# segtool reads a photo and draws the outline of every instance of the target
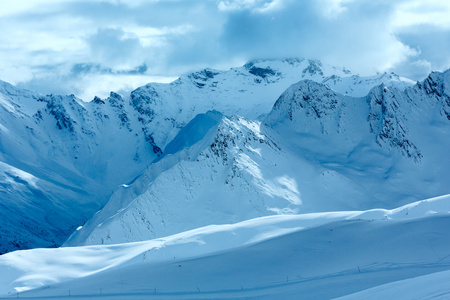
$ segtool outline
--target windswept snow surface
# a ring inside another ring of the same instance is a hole
[[[450,277],[450,271],[443,271],[408,279],[407,279],[385,284],[346,296],[340,297],[337,299],[342,300],[363,299],[368,300],[372,299],[376,300],[381,299],[397,299],[401,300],[403,299],[407,300],[412,299],[450,299],[450,293],[449,283]]]
[[[0,298],[93,299],[104,297],[111,299],[144,299],[152,297],[159,299],[237,298],[278,299],[330,299],[362,291],[360,295],[374,298],[378,295],[390,295],[389,290],[395,290],[401,299],[412,293],[401,295],[400,291],[413,284],[422,286],[431,280],[437,280],[420,293],[426,297],[448,295],[450,287],[445,284],[450,266],[450,195],[417,202],[392,210],[379,209],[364,211],[318,213],[300,215],[263,217],[229,225],[213,225],[150,241],[106,246],[93,246],[22,250],[0,256]],[[392,284],[378,288],[367,290],[388,283]]]

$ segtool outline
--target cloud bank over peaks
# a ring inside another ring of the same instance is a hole
[[[249,60],[257,58],[282,58],[293,57],[314,58],[336,66],[344,66],[361,75],[373,74],[378,71],[394,71],[400,75],[417,80],[424,78],[431,70],[443,70],[450,67],[448,51],[450,44],[450,4],[440,0],[381,1],[357,0],[193,0],[189,1],[177,0],[163,1],[93,0],[75,1],[25,0],[20,5],[0,3],[0,25],[5,33],[0,36],[0,79],[45,93],[73,93],[89,101],[94,95],[105,96],[113,89],[125,91],[154,80],[167,82],[184,73],[207,67],[224,69],[241,65]]]

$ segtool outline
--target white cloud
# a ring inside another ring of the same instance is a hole
[[[343,13],[347,11],[347,9],[346,5],[354,1],[355,0],[317,0],[318,4],[323,15],[329,18],[336,18]]]
[[[412,62],[412,65],[420,67],[424,67],[428,69],[431,69],[431,63],[429,61],[425,60],[419,60]]]
[[[23,0],[19,1],[2,1],[1,6],[0,13],[0,17],[26,12],[32,9],[37,9],[41,6],[50,4],[52,2],[49,0]]]
[[[405,27],[419,25],[433,25],[450,29],[450,1],[434,0],[423,1],[415,0],[400,3],[396,8],[394,22],[391,24],[395,27]]]
[[[17,84],[21,82],[26,82],[32,79],[33,75],[31,69],[27,67],[23,66],[17,66],[9,64],[6,64],[4,61],[2,64],[2,68],[0,68],[0,80],[4,79],[2,78],[7,78],[7,81],[12,84]]]
[[[259,12],[265,12],[273,10],[281,6],[283,0],[224,0],[218,2],[218,6],[219,10],[226,11],[230,11],[249,10]]]
[[[0,79],[46,92],[82,91],[81,85],[98,85],[104,91],[138,83],[137,76],[147,80],[160,76],[172,78],[182,73],[205,67],[228,68],[254,58],[270,58],[299,57],[316,58],[335,65],[342,65],[362,74],[368,74],[377,71],[393,70],[420,80],[431,69],[439,70],[450,67],[450,59],[446,51],[450,46],[450,2],[437,0],[378,0],[207,0],[163,0],[96,0],[86,1],[64,0],[24,0],[19,2],[3,1],[0,5],[0,27],[4,33],[0,37]],[[129,75],[141,67],[139,76]],[[85,89],[94,93],[94,88]]]
[[[105,99],[109,94],[112,91],[120,93],[124,95],[128,94],[133,90],[150,82],[158,82],[169,83],[176,79],[175,77],[140,75],[105,74],[89,74],[82,77],[81,80],[75,82],[76,84],[71,88],[77,96],[85,101],[89,101],[93,99],[95,95]]]

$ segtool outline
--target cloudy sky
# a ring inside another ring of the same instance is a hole
[[[315,58],[337,66],[344,66],[361,75],[373,74],[377,72],[392,71],[415,80],[422,80],[430,71],[450,68],[450,1],[445,0],[214,0],[13,0],[0,2],[0,79],[17,85],[44,93],[73,93],[85,100],[91,100],[96,94],[104,98],[110,90],[125,92],[151,81],[167,82],[184,73],[206,67],[222,69],[239,66],[253,58],[281,58],[292,57]]]

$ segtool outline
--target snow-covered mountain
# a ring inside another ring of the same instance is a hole
[[[237,115],[251,119],[256,119],[262,115],[269,113],[275,100],[292,84],[307,79],[322,83],[343,94],[354,96],[365,96],[371,88],[382,83],[388,86],[395,86],[402,89],[415,83],[394,74],[380,74],[370,77],[361,77],[353,74],[348,70],[327,65],[323,65],[320,61],[301,59],[287,59],[285,60],[258,60],[252,61],[239,68],[233,68],[227,71],[208,69],[182,76],[177,80],[169,84],[158,84],[152,83],[137,89],[131,93],[131,101],[138,111],[142,113],[142,123],[153,128],[151,133],[158,145],[163,147],[174,138],[178,131],[198,114],[211,110],[216,110],[228,116]]]
[[[381,74],[367,78],[352,75],[348,70],[323,65],[316,60],[289,59],[284,61],[267,60],[252,61],[242,67],[224,71],[207,69],[183,76],[170,84],[149,84],[134,91],[128,96],[122,96],[113,92],[107,99],[96,98],[87,104],[74,96],[44,95],[16,88],[4,82],[0,82],[0,191],[2,200],[0,214],[0,253],[22,248],[55,246],[60,244],[79,225],[83,224],[92,214],[103,206],[117,186],[128,183],[142,174],[149,164],[167,148],[165,155],[170,154],[175,144],[170,141],[197,115],[215,109],[228,116],[241,115],[251,120],[268,113],[277,97],[290,85],[303,79],[309,79],[325,83],[337,91],[350,95],[364,95],[372,86],[383,83],[389,86],[407,87],[412,83],[393,74]]]
[[[0,256],[0,298],[81,298],[140,299],[152,296],[163,298],[219,298],[296,299],[300,296],[313,299],[348,298],[375,298],[394,294],[404,298],[448,296],[450,187],[450,71],[432,73],[423,81],[415,84],[392,73],[363,78],[342,69],[324,66],[317,60],[254,61],[229,71],[205,70],[187,75],[169,84],[149,84],[124,97],[113,92],[107,99],[96,98],[87,104],[74,96],[41,95],[0,82],[0,253],[22,248],[58,246],[73,232],[64,245],[73,247],[17,251]],[[424,289],[413,294],[407,290],[413,285]]]
[[[118,185],[131,180],[142,172],[149,163],[160,153],[159,149],[145,133],[137,119],[127,117],[133,110],[121,96],[113,93],[105,100],[96,99],[88,104],[72,96],[44,96],[31,92],[17,89],[6,83],[0,82],[0,190],[2,210],[0,208],[0,254],[14,249],[40,246],[44,247],[60,245],[75,228],[103,206],[111,193]]]
[[[323,84],[308,80],[301,81],[288,88],[275,103],[271,112],[259,122],[241,117],[226,117],[214,111],[197,116],[185,126],[165,149],[162,156],[148,168],[144,175],[131,184],[121,187],[113,196],[105,208],[69,239],[65,245],[111,244],[151,239],[206,225],[230,223],[267,215],[339,210],[368,209],[378,207],[390,208],[429,197],[450,193],[450,159],[447,154],[450,147],[450,122],[446,114],[448,94],[432,90],[426,86],[438,86],[445,91],[450,82],[448,72],[434,73],[423,82],[402,90],[382,84],[375,87],[364,97],[353,97],[340,94]]]

